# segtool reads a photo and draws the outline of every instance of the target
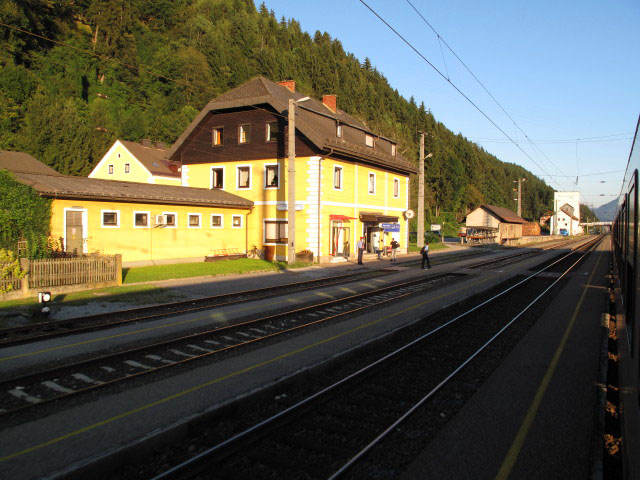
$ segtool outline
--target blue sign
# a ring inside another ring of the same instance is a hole
[[[386,232],[400,232],[400,224],[398,223],[381,223],[382,227],[385,233]]]

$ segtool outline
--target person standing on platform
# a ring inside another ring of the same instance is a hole
[[[362,265],[363,263],[364,242],[364,237],[360,237],[360,238],[356,245],[358,258],[358,264]]]
[[[391,242],[390,247],[391,245],[391,260],[392,262],[396,261],[396,258],[397,250],[399,247],[400,246],[398,242],[394,239]]]
[[[424,269],[425,267],[425,261],[428,269],[430,269],[430,263],[428,254],[429,248],[428,242],[425,242],[425,244],[420,251],[422,255],[422,263],[421,268]]]

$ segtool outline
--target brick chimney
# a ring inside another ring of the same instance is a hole
[[[286,81],[276,82],[280,85],[285,87],[289,89],[290,91],[295,92],[296,83],[295,80],[284,80]]]
[[[322,100],[323,104],[326,106],[334,113],[337,111],[337,99],[336,95],[323,95]]]

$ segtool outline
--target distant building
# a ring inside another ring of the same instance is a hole
[[[582,234],[583,230],[580,224],[580,192],[554,192],[554,206],[550,226],[550,233],[554,235],[562,234],[561,230],[566,230],[568,235],[573,235]]]
[[[139,143],[122,140],[116,140],[112,146],[88,176],[90,178],[156,184],[180,186],[182,184],[180,166],[175,162],[170,161],[165,158],[166,151],[163,144],[154,144],[146,139]]]
[[[490,205],[481,205],[466,216],[467,237],[468,243],[494,243],[503,244],[512,239],[522,238],[523,234],[523,225],[529,224],[528,222],[507,208]]]

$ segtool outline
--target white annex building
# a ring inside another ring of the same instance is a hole
[[[568,235],[573,235],[582,234],[583,230],[580,224],[580,192],[556,192],[554,194],[553,214],[551,218],[550,230],[551,234],[556,235],[563,233],[561,230],[566,230]]]

